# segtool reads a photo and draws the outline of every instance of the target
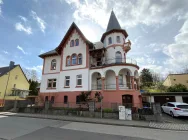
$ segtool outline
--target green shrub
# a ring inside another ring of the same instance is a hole
[[[107,113],[112,113],[114,111],[110,108],[106,108],[102,110],[104,111],[102,112]]]

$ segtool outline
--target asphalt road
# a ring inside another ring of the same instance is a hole
[[[133,127],[117,126],[97,124],[82,123],[74,122],[60,121],[56,120],[38,119],[34,118],[14,117],[9,117],[0,115],[0,139],[5,140],[89,140],[126,140],[188,140],[188,132],[168,131],[160,130],[156,129],[140,128]]]

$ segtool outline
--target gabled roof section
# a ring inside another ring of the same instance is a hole
[[[6,74],[17,66],[19,65],[15,65],[10,69],[9,70],[9,66],[4,67],[0,67],[0,77],[4,75],[5,74]]]
[[[121,27],[113,11],[114,10],[112,10],[108,24],[106,32],[107,32],[114,29],[121,29]]]
[[[89,48],[92,48],[93,47],[93,43],[88,40],[81,31],[75,23],[73,22],[69,28],[67,32],[59,45],[55,50],[56,50],[59,54],[63,46],[66,42],[73,30],[76,29],[79,34],[80,34],[84,41],[86,41],[86,42],[89,46]]]
[[[59,54],[55,51],[57,50],[52,50],[50,51],[49,51],[45,53],[39,55],[39,57],[43,58],[47,56],[55,55]]]
[[[28,82],[29,82],[23,70],[20,65],[14,65],[14,67],[13,65],[11,69],[9,69],[9,66],[4,67],[0,67],[0,77],[6,74],[18,66],[18,68],[19,66],[24,76]]]

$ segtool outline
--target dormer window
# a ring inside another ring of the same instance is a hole
[[[56,59],[53,59],[51,62],[51,70],[56,70]]]
[[[116,39],[117,43],[121,43],[120,36],[117,36]]]
[[[70,45],[70,47],[73,47],[74,45],[74,40],[71,40]]]
[[[108,45],[112,44],[112,38],[110,36],[108,39]]]
[[[79,46],[79,39],[76,39],[75,42],[75,46]]]

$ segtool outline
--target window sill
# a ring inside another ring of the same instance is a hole
[[[76,88],[82,88],[82,85],[77,85]]]
[[[64,88],[70,88],[70,86],[64,86]]]
[[[66,67],[76,66],[81,65],[83,64],[75,64],[73,65],[66,65]]]
[[[53,90],[57,88],[55,88],[45,88],[48,90]]]

